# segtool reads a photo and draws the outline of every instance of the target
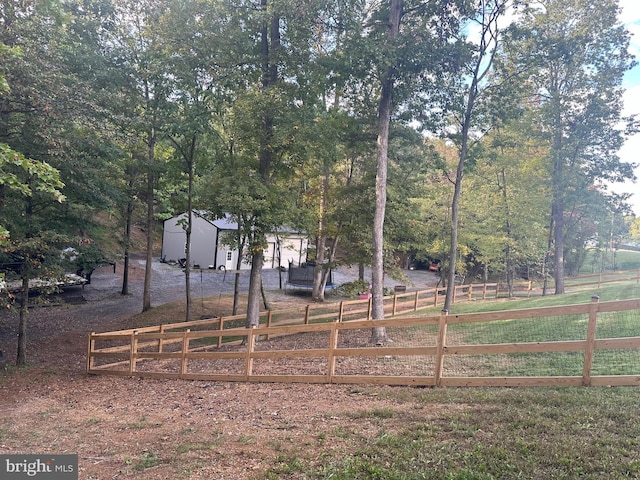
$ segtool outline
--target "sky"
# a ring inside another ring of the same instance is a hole
[[[622,10],[621,20],[631,34],[631,43],[630,47],[631,53],[635,55],[636,60],[640,63],[640,0],[618,0]],[[624,108],[623,115],[640,115],[640,65],[638,65],[626,73],[622,84],[626,90],[624,97]],[[612,191],[618,193],[632,193],[629,202],[632,206],[636,216],[640,217],[640,166],[634,171],[638,179],[635,183],[615,184],[608,187]],[[627,140],[619,152],[620,158],[624,161],[629,162],[640,163],[640,132]]]

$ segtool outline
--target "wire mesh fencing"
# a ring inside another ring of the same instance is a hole
[[[263,325],[253,328],[211,329],[204,324],[193,325],[196,329],[128,331],[119,336],[114,332],[91,336],[88,354],[88,372],[122,375],[162,376],[240,381],[261,381],[398,384],[447,386],[480,385],[640,385],[640,300],[599,303],[595,300],[590,304],[458,315],[410,316],[378,320],[339,321],[326,314],[325,318],[294,325]],[[381,345],[374,344],[382,337]]]

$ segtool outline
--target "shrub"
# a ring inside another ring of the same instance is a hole
[[[371,289],[369,282],[362,280],[355,280],[355,281],[344,283],[339,286],[337,290],[339,295],[349,297],[354,297],[362,293],[368,293]]]

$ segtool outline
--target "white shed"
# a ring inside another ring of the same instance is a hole
[[[228,216],[222,219],[214,220],[208,220],[195,211],[192,218],[191,251],[191,267],[226,269],[231,270],[236,268],[237,261],[239,252],[223,242],[226,235],[232,235],[236,232],[238,225]],[[276,268],[280,266],[287,266],[291,262],[298,265],[305,261],[308,244],[308,240],[304,234],[285,229],[278,232],[267,234],[268,247],[265,253],[264,268]],[[182,214],[164,221],[161,259],[166,262],[177,261],[186,257],[186,233],[183,226],[187,220],[187,213]],[[243,258],[241,269],[250,269],[250,264]]]

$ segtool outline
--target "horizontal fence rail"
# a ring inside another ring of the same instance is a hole
[[[292,312],[265,312],[260,326],[248,329],[236,325],[245,317],[231,317],[104,333],[92,333],[88,340],[87,373],[96,374],[226,381],[336,383],[442,386],[612,386],[640,384],[640,299],[599,303],[596,298],[587,304],[459,315],[405,316],[370,321],[370,302],[342,302],[336,307],[325,304],[324,311],[306,306],[297,320]],[[415,292],[393,296],[385,307],[397,312],[421,305],[429,296]],[[392,342],[382,347],[370,344],[373,327],[385,327]],[[472,297],[475,289],[470,288],[466,294]]]

